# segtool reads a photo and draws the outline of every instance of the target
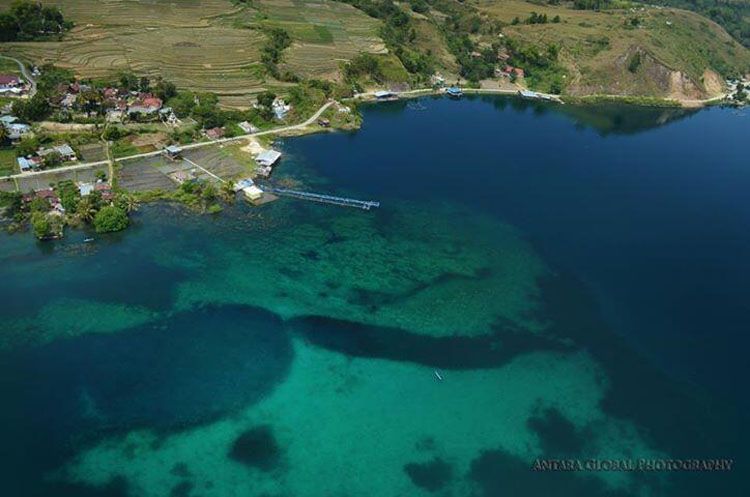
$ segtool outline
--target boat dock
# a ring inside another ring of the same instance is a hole
[[[322,194],[268,186],[264,186],[262,190],[279,196],[283,196],[323,203],[348,207],[359,208],[364,210],[368,210],[379,207],[380,203],[376,201],[366,201],[348,198],[333,196]]]

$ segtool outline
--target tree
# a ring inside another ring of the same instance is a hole
[[[52,235],[52,226],[50,222],[47,214],[42,212],[34,212],[31,217],[31,221],[32,227],[34,234],[38,239],[42,240],[50,238]]]
[[[159,78],[156,83],[153,87],[153,90],[156,96],[166,102],[168,100],[176,96],[177,92],[176,86],[172,83],[161,78]]]
[[[92,223],[97,213],[97,207],[95,202],[95,198],[91,194],[87,196],[82,198],[77,205],[76,212],[80,219],[85,222]]]
[[[266,108],[270,108],[277,97],[275,93],[268,91],[264,91],[257,96],[257,101],[259,105]]]
[[[113,205],[102,207],[96,214],[94,218],[94,226],[97,233],[116,232],[127,228],[129,221],[127,214],[123,209]]]
[[[51,108],[45,96],[40,93],[38,93],[29,100],[16,100],[13,104],[12,109],[14,114],[25,121],[38,121],[42,120],[49,115]]]
[[[140,91],[145,93],[149,91],[150,87],[150,82],[149,78],[145,77],[141,77],[139,81],[138,88]]]
[[[16,153],[18,157],[23,157],[35,154],[40,145],[39,140],[37,137],[26,136],[21,139],[20,143],[16,147]]]
[[[130,72],[124,71],[119,74],[119,82],[122,88],[129,91],[138,89],[139,84],[139,80],[137,76]]]
[[[43,169],[49,169],[61,166],[63,162],[62,157],[58,152],[52,152],[44,156],[43,163]]]
[[[2,125],[0,125],[0,146],[4,145],[8,138],[8,133],[6,128]]]
[[[139,203],[136,197],[130,194],[124,194],[119,196],[118,197],[116,203],[118,207],[127,213],[138,211]]]

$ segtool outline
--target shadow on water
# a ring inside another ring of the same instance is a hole
[[[602,404],[603,410],[612,417],[632,421],[649,444],[669,457],[698,459],[719,458],[735,459],[735,469],[730,472],[687,472],[663,474],[667,479],[659,494],[684,497],[713,495],[736,496],[747,495],[748,485],[743,476],[746,467],[741,458],[746,441],[746,432],[742,426],[737,409],[729,400],[710,396],[698,386],[679,383],[667,376],[638,354],[602,320],[586,288],[572,277],[558,276],[541,279],[543,317],[552,324],[546,333],[571,340],[594,356],[607,375],[610,385]],[[531,461],[522,460],[494,448],[489,448],[474,461],[471,475],[483,489],[486,497],[505,495],[544,496],[548,495],[613,496],[620,494],[610,492],[593,480],[563,473],[531,472]],[[546,457],[587,459],[586,449],[587,429],[578,430],[557,411],[540,409],[526,424],[538,436]],[[635,480],[657,484],[657,479],[646,473],[635,473]],[[644,456],[632,453],[634,460]]]
[[[530,111],[539,116],[552,113],[559,114],[575,122],[579,128],[590,128],[596,131],[600,136],[615,135],[631,135],[654,129],[691,116],[697,113],[699,109],[687,109],[679,107],[662,107],[640,106],[616,103],[600,103],[595,105],[583,104],[566,104],[562,105],[538,101],[527,100],[517,97],[475,96],[469,98],[476,98],[492,104],[497,109],[504,110],[510,107],[518,112]]]
[[[290,329],[311,344],[351,356],[387,359],[449,369],[470,369],[499,367],[522,353],[540,350],[564,351],[570,348],[561,341],[515,329],[509,326],[497,325],[494,333],[482,336],[472,337],[454,335],[442,337],[415,334],[401,329],[376,326],[316,316],[307,316],[288,321]]]
[[[25,487],[32,482],[39,482],[41,474],[55,468],[80,445],[103,434],[143,427],[165,433],[208,422],[258,401],[287,376],[293,353],[290,340],[276,315],[255,308],[226,306],[205,308],[176,315],[163,321],[111,335],[88,335],[15,352],[0,358],[0,391],[4,407],[0,412],[0,474],[16,491],[13,495],[34,495]]]

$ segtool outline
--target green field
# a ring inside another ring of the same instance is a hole
[[[16,166],[16,154],[15,149],[11,148],[0,148],[0,176],[10,175],[18,172]]]

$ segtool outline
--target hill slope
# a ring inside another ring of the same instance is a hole
[[[308,77],[335,78],[340,63],[361,52],[382,53],[385,48],[377,33],[379,22],[350,6],[329,0],[259,0],[250,5],[233,3],[228,0],[104,0],[46,0],[45,4],[56,4],[76,26],[60,41],[0,43],[0,51],[17,54],[36,63],[51,62],[59,66],[72,69],[81,77],[100,77],[119,70],[129,69],[140,74],[161,75],[184,88],[219,93],[224,103],[241,106],[250,104],[249,96],[265,88],[285,85],[266,74],[261,63],[261,49],[267,39],[264,29],[280,27],[289,33],[293,44],[283,52],[285,63],[292,72]],[[13,0],[0,0],[0,11],[6,10]]]
[[[285,73],[304,78],[342,80],[341,65],[361,53],[377,54],[393,69],[385,80],[402,81],[408,77],[413,86],[426,86],[433,71],[440,71],[451,79],[458,75],[477,80],[493,77],[493,70],[506,64],[495,55],[511,52],[510,62],[526,70],[525,84],[543,90],[577,95],[598,94],[659,96],[689,101],[721,95],[724,77],[750,72],[750,52],[715,23],[693,12],[651,7],[600,11],[574,10],[571,3],[550,6],[546,0],[410,0],[404,3],[385,0],[181,0],[44,0],[59,7],[76,26],[60,41],[0,43],[0,51],[14,53],[36,63],[50,62],[72,69],[81,77],[99,77],[125,68],[146,75],[161,75],[184,88],[218,93],[224,105],[247,106],[255,93],[268,88],[279,89],[292,83],[280,81]],[[284,29],[292,43],[283,50],[278,73],[269,73],[261,60],[264,47],[269,41],[269,29]],[[546,23],[528,23],[533,13],[546,15]],[[13,0],[0,0],[0,11],[7,9]],[[409,78],[404,67],[414,71]]]
[[[683,100],[707,98],[721,94],[724,76],[745,74],[750,68],[750,52],[731,37],[717,24],[697,14],[681,10],[646,7],[634,9],[600,11],[576,10],[562,6],[538,5],[519,0],[479,0],[476,5],[478,9],[489,17],[507,23],[502,33],[524,43],[542,47],[554,44],[560,48],[560,60],[567,71],[567,92],[576,95],[595,93],[625,95],[643,95],[675,98]],[[533,12],[546,15],[549,20],[559,15],[560,23],[524,24]],[[513,26],[513,18],[518,18],[521,22]]]

